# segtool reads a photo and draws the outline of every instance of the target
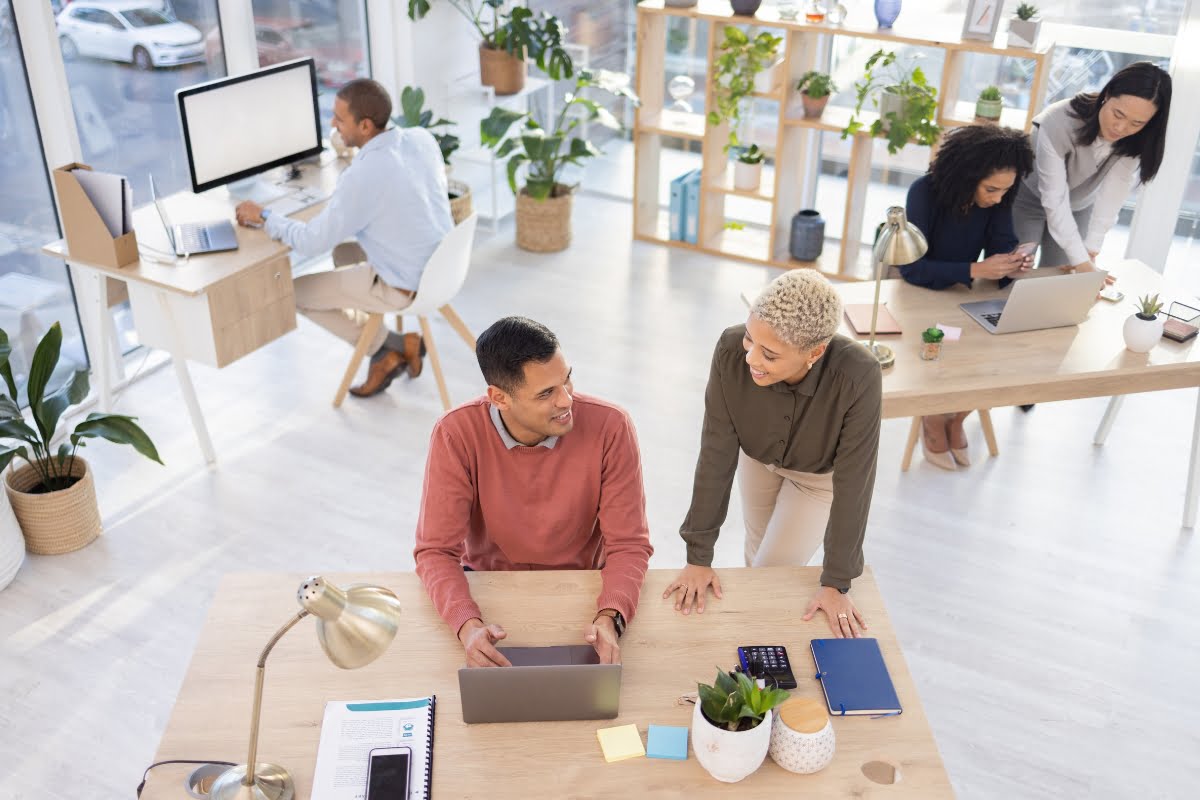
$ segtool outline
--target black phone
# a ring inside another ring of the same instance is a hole
[[[370,751],[368,768],[366,800],[408,800],[412,753],[410,748],[405,746],[374,749]]]
[[[741,670],[752,677],[771,678],[779,689],[795,689],[797,685],[785,647],[778,645],[773,646],[742,646],[737,649]]]

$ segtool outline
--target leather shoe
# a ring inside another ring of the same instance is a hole
[[[407,365],[407,373],[410,378],[415,378],[419,376],[422,370],[423,364],[422,360],[426,353],[426,348],[422,337],[416,333],[406,333],[404,337],[404,358]]]
[[[405,357],[402,353],[392,350],[387,350],[382,356],[376,359],[372,359],[366,380],[360,385],[349,389],[350,393],[357,397],[369,397],[384,391],[391,383],[405,368]]]

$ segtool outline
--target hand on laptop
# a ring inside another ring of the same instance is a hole
[[[678,590],[679,594],[675,603],[675,609],[689,615],[694,603],[699,613],[703,613],[706,605],[707,591],[710,584],[717,599],[723,598],[720,581],[713,568],[689,564],[680,572],[675,581],[668,586],[663,595],[664,600]]]
[[[589,625],[584,639],[595,648],[601,664],[621,664],[619,643],[613,619],[606,615],[600,615]]]
[[[970,265],[970,277],[974,279],[978,278],[998,280],[1022,272],[1028,271],[1032,266],[1032,258],[1018,253],[1005,253],[991,256],[979,262]]]
[[[1065,273],[1080,272],[1090,272],[1099,270],[1094,261],[1097,254],[1089,252],[1091,260],[1063,268]],[[1116,279],[1113,275],[1109,274],[1105,276],[1105,287],[1115,283]]]
[[[263,225],[264,221],[262,217],[263,206],[248,200],[238,204],[235,210],[237,220],[240,225],[247,227],[259,227]]]
[[[835,588],[822,586],[814,595],[807,608],[803,621],[810,621],[818,609],[824,610],[831,630],[836,638],[859,638],[868,627],[862,614],[857,610],[848,594],[843,594]]]
[[[511,662],[497,650],[494,644],[507,635],[502,627],[494,624],[486,625],[477,617],[466,622],[458,632],[458,637],[465,650],[467,665],[471,667],[482,667],[511,666]]]

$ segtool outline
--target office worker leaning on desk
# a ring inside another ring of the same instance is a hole
[[[619,636],[635,614],[652,547],[649,542],[640,457],[634,426],[626,412],[613,404],[575,393],[570,367],[554,334],[540,323],[513,316],[494,323],[477,340],[476,356],[488,386],[486,396],[462,405],[439,418],[431,436],[414,551],[417,572],[436,609],[463,644],[468,667],[510,666],[494,644],[508,635],[498,623],[490,622],[471,596],[464,570],[600,569],[602,586],[594,618],[585,621],[585,640],[594,646],[602,663],[620,663]]]
[[[295,280],[295,299],[298,311],[353,345],[361,334],[363,312],[399,312],[411,305],[426,263],[452,225],[445,168],[435,138],[424,128],[386,129],[393,105],[385,89],[375,81],[356,78],[337,92],[332,123],[348,146],[361,148],[351,164],[344,170],[326,207],[308,224],[276,214],[248,200],[237,206],[237,220],[244,225],[264,224],[266,231],[305,257],[320,253],[356,236],[368,262],[301,277]],[[405,369],[412,378],[420,373],[423,345],[418,334],[393,334],[382,327],[367,351],[373,355],[365,383],[349,390],[360,398],[381,392]]]
[[[748,566],[805,566],[823,541],[825,550],[821,586],[806,608],[805,621],[823,609],[835,637],[858,637],[867,624],[847,593],[863,568],[862,546],[875,477],[882,404],[882,374],[876,358],[860,344],[835,333],[842,317],[842,302],[830,283],[814,270],[794,270],[774,279],[755,300],[746,323],[727,329],[717,342],[705,395],[705,409],[691,505],[679,532],[687,544],[687,565],[663,594],[664,599],[677,591],[676,608],[687,614],[694,605],[703,614],[708,586],[721,599],[721,584],[711,565],[716,540],[726,516],[735,470],[738,474],[746,530],[745,559]]]

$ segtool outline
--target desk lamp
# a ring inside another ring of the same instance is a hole
[[[318,575],[305,580],[298,589],[298,600],[303,609],[279,629],[267,643],[258,660],[250,735],[249,754],[246,764],[234,767],[222,774],[213,785],[209,796],[215,800],[291,800],[294,795],[293,780],[287,770],[278,765],[256,762],[265,661],[276,643],[301,620],[311,614],[317,617],[317,636],[328,658],[340,668],[353,669],[367,665],[383,653],[395,637],[401,611],[398,598],[388,589],[370,585],[353,585],[343,590]]]
[[[925,235],[914,225],[908,222],[904,207],[894,206],[888,209],[887,217],[873,247],[872,256],[876,264],[874,302],[870,330],[870,340],[867,347],[875,356],[883,369],[892,366],[895,359],[892,348],[875,342],[881,285],[884,271],[889,267],[910,264],[922,257],[929,250]]]

